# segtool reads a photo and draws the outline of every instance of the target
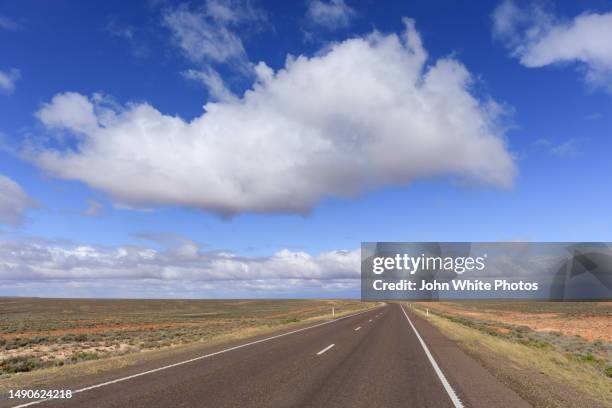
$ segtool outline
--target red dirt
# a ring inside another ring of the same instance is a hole
[[[590,341],[599,340],[612,342],[612,318],[604,316],[583,316],[579,318],[569,318],[559,313],[528,313],[493,311],[470,311],[455,307],[451,305],[439,303],[428,303],[426,307],[456,316],[470,317],[482,320],[486,320],[521,326],[526,326],[536,331],[548,332],[555,331],[568,335],[576,335]]]
[[[141,331],[153,329],[168,329],[184,327],[198,327],[227,324],[229,321],[221,320],[216,320],[212,321],[175,323],[136,323],[110,324],[101,324],[94,327],[79,327],[41,331],[34,331],[15,333],[0,333],[0,337],[7,338],[16,338],[14,337],[26,338],[40,336],[47,336],[51,337],[58,336],[62,336],[68,334],[91,334],[112,331]]]

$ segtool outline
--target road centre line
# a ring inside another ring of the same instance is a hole
[[[317,355],[321,355],[329,350],[335,346],[335,344],[330,344],[330,345],[326,347],[317,353]]]
[[[172,364],[124,377],[75,390],[71,393],[75,394],[110,385],[157,372],[214,356],[272,340],[282,337],[301,332],[326,325],[359,315],[372,311],[372,309],[368,309],[363,311],[313,325],[262,339],[253,341],[243,344],[225,349]],[[11,408],[23,408],[49,401],[53,401],[53,398],[45,398],[14,406]]]
[[[405,316],[417,337],[429,360],[442,384],[444,388],[451,400],[455,408],[463,408],[463,405],[448,381],[429,350],[426,344],[420,335],[407,314],[403,306],[404,305],[399,304]]]

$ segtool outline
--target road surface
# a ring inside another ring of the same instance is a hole
[[[397,303],[316,325],[211,350],[184,360],[168,361],[163,364],[138,371],[138,367],[107,377],[86,380],[85,384],[72,384],[65,386],[76,391],[70,400],[50,400],[34,403],[31,407],[143,408],[172,407],[323,407],[391,407],[525,407],[530,406],[516,394],[502,384],[423,319]],[[20,402],[13,400],[13,406],[18,406]]]

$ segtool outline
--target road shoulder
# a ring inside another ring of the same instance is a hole
[[[530,407],[533,406],[523,399],[515,392],[497,379],[478,362],[467,354],[454,342],[446,337],[435,327],[409,308],[405,308],[415,327],[427,345],[448,380],[464,405],[468,407],[479,408],[501,407],[515,408]]]
[[[607,406],[587,396],[574,390],[568,386],[558,382],[538,371],[537,367],[526,367],[517,365],[500,352],[493,352],[477,340],[472,339],[469,345],[462,342],[462,336],[454,331],[447,333],[449,338],[435,326],[437,316],[429,316],[430,321],[424,316],[424,312],[407,309],[410,313],[411,318],[432,349],[433,355],[440,356],[439,362],[451,382],[457,385],[457,390],[468,402],[467,406],[488,406],[483,404],[484,398],[493,400],[495,393],[501,392],[490,380],[481,384],[480,377],[474,376],[474,372],[486,372],[489,377],[526,403],[532,406],[558,408],[570,406],[580,408],[598,408]],[[445,330],[469,330],[462,327],[458,328],[443,326]],[[502,393],[504,399],[513,397],[506,392]],[[493,402],[494,406],[513,406]]]

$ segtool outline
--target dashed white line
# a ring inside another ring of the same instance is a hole
[[[428,358],[443,386],[450,398],[455,408],[463,408],[463,405],[435,360],[429,350],[426,344],[416,329],[411,320],[408,316],[402,304],[400,306],[405,316],[417,337]]]
[[[330,344],[330,345],[326,347],[317,353],[317,355],[321,355],[329,350],[335,346],[335,344]]]
[[[372,319],[370,319],[369,322],[372,322]]]
[[[361,326],[358,327],[353,330],[358,331],[361,329]]]

